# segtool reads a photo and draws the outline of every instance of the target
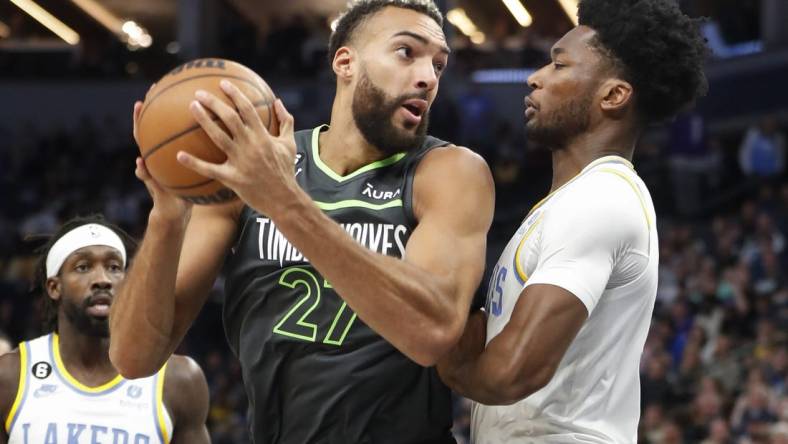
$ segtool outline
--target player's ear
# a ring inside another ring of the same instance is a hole
[[[353,70],[356,57],[355,51],[347,46],[343,46],[336,51],[332,64],[332,68],[338,79],[349,81],[353,78]]]
[[[601,87],[602,99],[600,103],[602,111],[615,114],[619,114],[629,107],[633,101],[633,89],[631,83],[618,79],[611,79],[604,81]]]
[[[55,276],[55,277],[48,278],[45,285],[46,291],[49,297],[54,300],[59,300],[61,296],[62,289],[62,285],[59,277]]]

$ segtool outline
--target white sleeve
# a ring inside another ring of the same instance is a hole
[[[591,314],[606,287],[617,262],[623,253],[627,252],[631,245],[648,233],[648,223],[638,196],[624,178],[602,172],[592,172],[565,192],[547,211],[542,221],[541,234],[538,244],[538,261],[535,269],[523,287],[536,284],[551,284],[567,290],[581,300]]]

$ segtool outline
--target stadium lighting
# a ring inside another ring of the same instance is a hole
[[[577,15],[578,11],[578,0],[558,0],[561,6],[569,18],[576,27],[578,24],[578,19]]]
[[[532,17],[521,2],[520,0],[502,0],[504,4],[513,16],[518,23],[523,27],[527,27],[531,25],[533,21]]]
[[[446,16],[449,22],[456,27],[465,35],[469,37],[474,44],[480,44],[484,42],[486,37],[484,33],[480,31],[462,8],[456,8],[449,11]]]
[[[10,28],[4,23],[0,21],[0,38],[6,38],[10,36]]]
[[[153,40],[149,33],[135,22],[130,20],[125,21],[115,15],[103,6],[94,0],[70,0],[76,5],[111,32],[118,36],[122,41],[127,43],[130,48],[136,49],[141,47],[144,48],[151,46]]]
[[[59,20],[37,4],[31,0],[12,0],[10,1],[67,43],[71,45],[75,45],[79,43],[80,37],[78,33]]]

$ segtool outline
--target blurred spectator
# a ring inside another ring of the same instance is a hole
[[[717,172],[720,168],[721,160],[717,141],[708,137],[705,119],[699,113],[692,111],[679,116],[671,125],[669,136],[669,162],[673,187],[676,210],[680,215],[693,216],[701,212],[703,201],[700,197],[716,183]]]
[[[780,176],[785,170],[785,139],[778,127],[774,117],[766,117],[756,125],[749,128],[746,133],[739,149],[739,162],[742,172],[749,177],[768,178]]]
[[[468,91],[459,96],[457,103],[459,112],[459,143],[472,149],[482,155],[488,161],[492,155],[493,132],[495,120],[495,108],[493,100],[474,82]]]
[[[717,418],[710,422],[708,429],[708,435],[700,444],[732,444],[732,439],[727,422],[721,418]]]

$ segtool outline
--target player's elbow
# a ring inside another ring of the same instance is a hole
[[[419,338],[415,342],[414,352],[411,358],[417,363],[425,367],[433,367],[442,358],[447,355],[459,340],[462,334],[462,325],[459,323],[450,322],[441,324],[437,323]]]
[[[133,353],[125,351],[111,341],[109,349],[109,359],[113,366],[118,372],[122,376],[126,379],[136,379],[153,375],[158,369],[142,360]]]

